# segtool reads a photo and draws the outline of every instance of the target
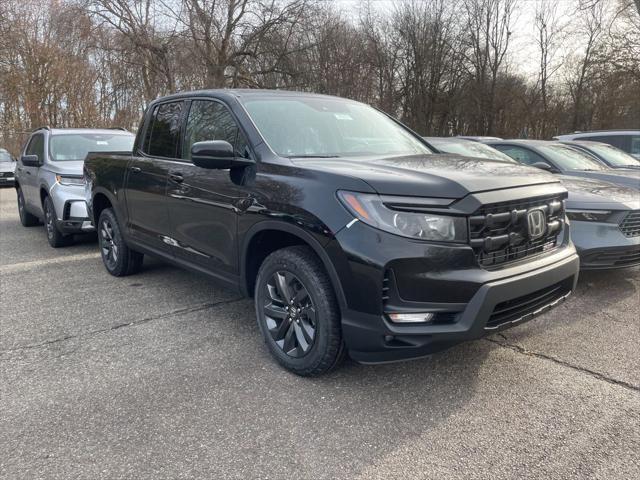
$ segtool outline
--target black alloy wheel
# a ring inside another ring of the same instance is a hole
[[[103,260],[108,270],[110,271],[115,269],[117,265],[119,257],[119,250],[118,245],[114,240],[114,229],[109,217],[104,217],[100,223],[99,238],[100,246]]]
[[[316,310],[307,289],[295,275],[286,271],[276,271],[265,285],[265,295],[266,303],[263,308],[267,329],[278,347],[290,357],[299,358],[307,355],[314,345],[316,334]]]
[[[50,197],[47,196],[44,200],[43,205],[45,225],[47,235],[47,239],[49,243],[53,248],[57,248],[67,246],[71,243],[73,236],[65,236],[58,228],[56,224],[56,215],[53,203]]]

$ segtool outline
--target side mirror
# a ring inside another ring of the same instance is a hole
[[[40,166],[39,157],[36,155],[24,155],[21,157],[21,161],[24,166],[31,167],[38,167]]]
[[[210,169],[226,169],[238,166],[244,166],[254,163],[250,160],[236,157],[233,146],[228,142],[220,140],[214,141],[204,141],[194,143],[191,148],[191,155],[192,163],[198,167]]]
[[[541,169],[546,171],[553,172],[555,169],[550,165],[544,162],[536,162],[530,165],[530,166]]]

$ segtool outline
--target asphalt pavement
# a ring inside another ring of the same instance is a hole
[[[428,359],[378,366],[365,366],[350,362],[328,375],[307,380],[285,372],[270,358],[256,325],[252,302],[220,288],[207,279],[147,258],[141,274],[116,279],[105,272],[93,237],[82,238],[75,246],[55,250],[48,246],[43,227],[22,228],[18,220],[14,189],[1,189],[0,200],[0,479],[74,478],[91,479],[228,478],[250,479],[537,478],[640,478],[640,269],[582,274],[577,292],[566,303],[526,324],[487,338],[458,346]]]

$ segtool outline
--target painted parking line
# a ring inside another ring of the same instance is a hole
[[[32,270],[32,269],[46,266],[73,262],[100,258],[100,252],[91,252],[93,253],[80,254],[63,256],[44,260],[40,260],[17,263],[0,266],[0,275],[23,272]]]

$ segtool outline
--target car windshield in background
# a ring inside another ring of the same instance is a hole
[[[370,107],[360,103],[336,99],[292,97],[288,98],[246,100],[244,104],[247,111],[269,146],[279,155],[286,157],[326,157],[429,154],[433,153],[419,139],[385,115]]]
[[[603,166],[595,160],[588,156],[588,154],[577,151],[568,146],[558,145],[546,145],[538,147],[539,149],[562,169],[565,170],[575,170],[588,171],[605,170],[608,168]]]
[[[111,134],[88,134],[74,134],[52,135],[50,139],[50,153],[52,161],[73,161],[84,160],[89,152],[102,152],[107,151],[128,152],[132,151],[135,137],[133,135]]]
[[[510,163],[518,163],[507,155],[487,145],[477,142],[471,141],[467,141],[440,139],[430,139],[429,142],[438,149],[443,152],[453,154],[458,154],[463,156],[490,159],[502,161]]]
[[[12,162],[13,160],[11,156],[8,151],[4,150],[5,149],[0,149],[0,161],[1,163],[8,162]]]
[[[618,167],[630,166],[635,167],[640,167],[640,162],[630,155],[615,147],[607,145],[589,145],[588,148],[605,159],[609,163]]]

